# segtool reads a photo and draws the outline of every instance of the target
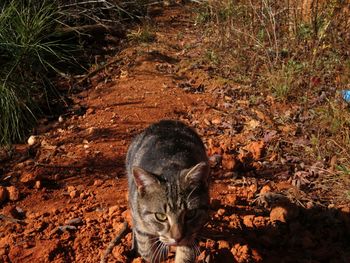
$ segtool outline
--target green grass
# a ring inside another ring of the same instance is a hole
[[[50,82],[50,77],[60,72],[57,66],[64,61],[66,63],[70,61],[69,52],[72,48],[62,42],[56,37],[59,18],[57,6],[50,1],[20,1],[12,0],[2,9],[0,15],[0,60],[2,67],[0,70],[0,101],[1,105],[0,124],[0,144],[8,144],[23,139],[25,135],[36,122],[36,117],[40,115],[40,105],[44,100],[48,101],[51,96],[58,96]]]

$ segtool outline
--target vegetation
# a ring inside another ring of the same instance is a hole
[[[0,143],[7,143],[21,139],[24,134],[35,121],[37,115],[40,111],[39,102],[51,95],[52,91],[49,79],[50,73],[59,71],[56,67],[57,62],[69,61],[66,45],[55,39],[58,15],[57,6],[46,1],[26,4],[24,1],[12,1],[4,6],[0,15],[0,60],[2,67],[0,73],[0,96],[1,108],[0,131]]]
[[[198,9],[196,23],[201,27],[209,40],[208,48],[211,52],[204,55],[204,59],[215,65],[216,74],[221,78],[251,86],[252,90],[261,92],[265,95],[272,95],[277,102],[296,106],[299,110],[299,116],[305,116],[304,120],[285,120],[285,124],[292,123],[302,125],[304,135],[311,139],[312,145],[299,149],[310,162],[319,160],[326,161],[336,158],[339,165],[335,170],[335,174],[345,174],[349,171],[350,163],[350,133],[350,118],[349,105],[344,102],[341,97],[341,91],[349,88],[350,59],[349,48],[350,35],[348,30],[349,22],[349,1],[334,0],[330,1],[292,1],[280,0],[276,1],[264,0],[260,1],[250,0],[230,0],[225,1],[213,0],[204,4]]]
[[[86,29],[95,29],[86,26],[100,26],[94,30],[107,29],[106,25],[120,26],[123,21],[144,16],[147,0],[127,1],[116,3],[112,1],[76,1],[72,3],[68,1],[58,1],[13,0],[0,3],[0,62],[2,66],[0,70],[0,146],[22,140],[35,123],[44,110],[46,114],[50,112],[52,103],[63,104],[63,99],[55,89],[52,81],[59,76],[67,76],[73,65],[77,66],[82,53],[77,51],[84,43],[82,36],[88,36]]]

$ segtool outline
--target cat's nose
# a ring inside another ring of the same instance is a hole
[[[175,238],[175,242],[178,244],[181,242],[182,238],[183,237],[176,239]]]
[[[171,228],[170,230],[171,236],[176,242],[177,243],[179,243],[183,238],[182,229],[180,225],[178,224],[174,224]]]

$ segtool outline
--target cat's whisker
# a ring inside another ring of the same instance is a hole
[[[155,260],[157,260],[157,258],[159,263],[160,261],[160,256],[162,249],[163,244],[161,241],[159,245],[157,248],[158,248],[156,253],[155,256]]]
[[[160,245],[161,247],[161,242],[159,242],[156,247],[152,253],[151,260],[151,261],[149,262],[154,263],[157,258],[157,256],[156,256],[158,252]]]
[[[188,195],[186,199],[187,201],[187,203],[189,203],[189,199],[195,190],[199,188],[198,187],[197,185],[196,187],[194,187]]]
[[[164,253],[166,245],[163,243],[161,248],[161,252],[159,256],[159,262],[162,262],[165,258],[165,254]]]
[[[151,257],[151,262],[153,262],[153,259],[155,254],[157,250],[157,249],[161,243],[161,242],[162,241],[158,240],[156,241],[151,245],[150,250],[152,254]]]

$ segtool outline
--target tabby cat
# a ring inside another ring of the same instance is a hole
[[[205,148],[199,136],[190,128],[180,121],[163,120],[150,126],[133,140],[127,154],[126,165],[128,176],[129,202],[133,223],[133,247],[147,262],[159,262],[167,259],[170,245],[176,247],[175,263],[181,263],[195,262],[198,250],[196,239],[199,232],[208,219],[209,199],[209,166]]]

